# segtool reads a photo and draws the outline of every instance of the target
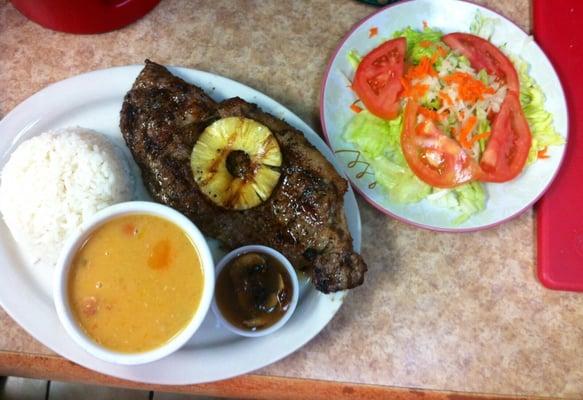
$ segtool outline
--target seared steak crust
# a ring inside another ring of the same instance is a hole
[[[125,97],[121,112],[120,127],[125,140],[141,170],[144,183],[155,200],[173,207],[188,216],[206,235],[216,238],[230,249],[249,244],[261,244],[275,248],[284,254],[297,269],[306,271],[311,277],[317,289],[325,293],[352,288],[362,284],[366,267],[361,257],[352,250],[352,239],[348,230],[343,210],[343,196],[347,189],[347,184],[324,157],[304,138],[303,134],[283,121],[263,112],[255,105],[235,97],[217,104],[199,88],[173,75],[164,67],[147,60],[146,65]],[[212,203],[198,188],[190,168],[190,155],[197,138],[207,126],[217,119],[232,116],[239,116],[253,119],[265,125],[272,131],[279,143],[283,158],[280,180],[269,199],[258,206],[244,211],[227,210]]]

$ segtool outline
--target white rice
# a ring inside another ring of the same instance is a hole
[[[44,264],[55,265],[65,239],[77,231],[81,224],[98,211],[112,204],[129,200],[133,197],[133,182],[127,162],[121,152],[103,135],[88,129],[77,127],[50,131],[23,142],[12,154],[1,173],[0,194],[0,210],[14,238],[33,259],[42,260]]]

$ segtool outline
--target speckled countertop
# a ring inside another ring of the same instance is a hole
[[[314,340],[291,356],[258,372],[262,374],[432,389],[512,394],[558,395],[575,398],[583,398],[583,294],[555,292],[542,288],[535,276],[535,224],[532,211],[489,231],[465,234],[436,233],[415,228],[385,217],[359,198],[363,224],[363,255],[370,269],[364,286],[352,292],[335,318]],[[202,69],[243,82],[280,101],[319,131],[318,98],[324,66],[338,42],[354,23],[375,9],[351,0],[275,1],[165,0],[144,19],[119,31],[94,36],[76,36],[48,31],[26,20],[5,0],[0,0],[0,117],[45,85],[83,72],[120,65],[140,63],[147,57],[162,63]],[[0,350],[47,354],[52,352],[31,338],[0,309]],[[481,0],[529,31],[530,6],[529,1]]]

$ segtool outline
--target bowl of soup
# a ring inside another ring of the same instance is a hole
[[[182,214],[166,206],[150,202],[126,202],[109,207],[99,212],[83,226],[80,232],[66,243],[57,264],[54,288],[54,300],[58,316],[65,329],[75,342],[92,355],[106,361],[118,364],[134,365],[155,361],[176,351],[191,338],[204,320],[212,301],[215,286],[214,263],[205,238],[194,224]]]

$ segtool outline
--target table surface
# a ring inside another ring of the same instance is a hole
[[[482,232],[462,234],[436,233],[412,227],[384,216],[359,198],[363,230],[363,256],[370,268],[364,286],[352,291],[337,316],[315,339],[294,354],[249,376],[220,384],[203,386],[217,394],[229,395],[229,385],[289,384],[311,380],[393,387],[416,388],[428,393],[432,390],[530,396],[558,396],[576,398],[583,396],[583,295],[545,290],[535,278],[535,224],[532,210],[498,227]],[[0,118],[29,96],[49,84],[80,73],[114,66],[141,63],[146,57],[161,63],[195,68],[226,76],[258,89],[287,106],[319,132],[318,95],[325,66],[339,40],[358,20],[376,10],[370,6],[350,0],[271,1],[187,0],[165,0],[145,18],[121,30],[99,35],[78,36],[49,31],[27,20],[5,0],[0,0]],[[62,359],[28,335],[0,309],[0,373],[40,376],[123,385],[123,382],[88,372]],[[497,10],[528,31],[530,27],[530,1],[483,0],[479,2]],[[324,391],[335,387],[320,381]]]

